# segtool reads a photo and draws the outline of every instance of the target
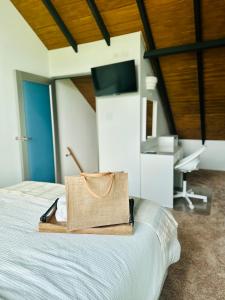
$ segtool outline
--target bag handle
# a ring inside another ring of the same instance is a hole
[[[86,177],[96,178],[106,176],[113,174],[115,173],[109,172],[95,173],[89,173],[81,172],[80,175]]]
[[[84,183],[87,189],[92,196],[99,199],[102,198],[106,197],[109,193],[112,187],[114,179],[114,175],[116,174],[109,172],[105,173],[80,173],[80,174],[84,181]],[[110,183],[106,191],[103,195],[99,195],[92,191],[87,182],[86,178],[90,177],[91,178],[99,178],[104,176],[110,176],[111,178]]]

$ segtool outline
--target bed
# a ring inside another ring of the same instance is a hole
[[[177,239],[177,224],[169,211],[147,200],[135,200],[135,233],[131,236],[112,236],[38,233],[37,228],[39,218],[52,203],[55,198],[64,194],[64,185],[34,182],[23,182],[23,183],[0,190],[0,299],[32,299],[65,300],[69,299],[84,300],[158,300],[169,265],[178,261],[180,256],[180,245]]]

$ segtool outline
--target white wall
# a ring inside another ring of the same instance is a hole
[[[202,169],[217,170],[225,171],[225,141],[215,141],[207,140],[205,144],[207,148],[205,152],[202,154],[200,164],[200,168]],[[186,156],[194,152],[199,149],[202,145],[201,141],[199,140],[181,140],[184,150],[184,156]]]
[[[135,32],[137,33],[133,33],[121,36],[111,38],[111,45],[107,46],[104,40],[83,44],[78,47],[79,52],[75,53],[72,47],[68,47],[49,51],[49,61],[50,75],[53,76],[76,75],[83,74],[89,74],[92,67],[113,63],[119,62],[132,59],[138,55],[140,51],[140,32]]]
[[[15,73],[15,69],[24,71],[40,75],[48,76],[48,57],[47,50],[29,26],[15,8],[9,0],[1,0],[0,3],[0,171],[0,187],[16,183],[21,181],[22,175],[20,159],[19,142],[14,140],[19,133],[19,125],[17,107],[17,97]]]
[[[75,175],[80,173],[71,156],[66,158],[65,154],[68,153],[66,147],[70,145],[85,172],[94,172],[98,171],[98,147],[97,134],[96,113],[72,82],[73,81],[66,79],[68,80],[57,80],[56,83],[57,109],[58,114],[59,134],[60,149],[61,177],[64,183],[64,176],[69,175]]]
[[[141,65],[140,63],[141,81],[141,97],[147,97],[147,99],[155,100],[154,101],[154,107],[156,107],[156,115],[155,113],[156,120],[154,120],[156,124],[155,132],[155,136],[169,135],[170,134],[168,125],[164,112],[162,105],[162,101],[161,100],[158,92],[156,88],[154,91],[148,90],[146,90],[145,80],[146,76],[154,76],[149,60],[143,58],[145,50],[146,50],[144,40],[141,34],[141,44],[140,55],[140,59]]]

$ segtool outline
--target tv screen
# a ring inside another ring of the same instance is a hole
[[[96,96],[100,96],[114,94],[118,94],[137,91],[137,83],[136,78],[135,65],[134,60],[127,61],[98,67],[96,67],[91,69],[92,77],[95,89]]]

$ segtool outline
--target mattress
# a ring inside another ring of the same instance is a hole
[[[64,185],[33,182],[23,182],[21,184],[0,190],[0,299],[33,299],[46,299],[108,300],[153,300],[158,299],[163,281],[169,265],[179,260],[180,254],[180,245],[177,239],[177,223],[167,209],[157,206],[153,202],[144,200],[135,200],[135,233],[131,236],[112,236],[39,233],[37,229],[39,218],[58,196],[64,195]]]

